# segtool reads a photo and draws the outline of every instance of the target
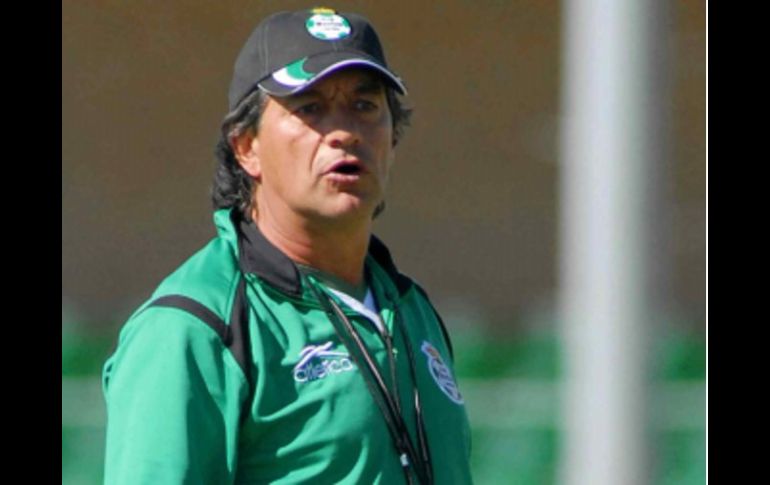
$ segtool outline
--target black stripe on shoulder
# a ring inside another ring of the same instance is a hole
[[[249,305],[246,293],[246,281],[245,277],[241,276],[232,306],[231,312],[229,329],[232,335],[232,345],[227,344],[236,360],[243,371],[248,382],[252,385],[251,364],[251,351],[249,329]]]
[[[147,308],[155,306],[159,307],[176,308],[184,310],[197,317],[218,333],[225,346],[229,347],[232,341],[232,333],[229,326],[217,315],[207,307],[195,300],[183,295],[173,294],[160,297],[149,304]]]

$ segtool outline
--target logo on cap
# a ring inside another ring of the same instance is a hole
[[[313,14],[306,22],[306,30],[314,37],[321,40],[338,40],[347,37],[351,32],[351,27],[349,22],[343,17],[337,14],[331,9],[318,8],[313,10]]]
[[[303,67],[307,58],[303,58],[288,65],[272,74],[274,80],[284,85],[294,87],[303,85],[315,75],[305,71]]]

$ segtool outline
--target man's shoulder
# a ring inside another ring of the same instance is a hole
[[[416,284],[414,280],[399,270],[396,265],[389,249],[381,239],[372,234],[369,246],[369,255],[384,271],[388,275],[395,285],[399,294],[403,295],[407,292]]]
[[[237,285],[239,272],[237,254],[230,244],[221,238],[216,237],[189,258],[167,277],[162,281],[148,301],[149,303],[161,297],[171,295],[181,295],[197,301],[219,315],[227,315],[229,303]]]
[[[398,290],[399,294],[403,295],[412,290],[416,290],[424,299],[429,300],[428,295],[423,286],[414,278],[409,275],[402,272],[396,265],[390,251],[384,242],[376,236],[372,235],[370,240],[369,253],[374,260],[388,275],[393,281]]]
[[[399,296],[404,309],[414,311],[416,315],[433,315],[445,341],[449,355],[453,359],[453,352],[451,340],[445,324],[443,320],[424,287],[415,279],[401,272],[397,269],[390,252],[386,245],[378,238],[373,235],[370,241],[369,254],[374,261],[389,278],[393,283]]]
[[[230,312],[233,305],[240,280],[237,252],[228,241],[217,236],[191,256],[161,282],[149,298],[134,311],[121,328],[114,356],[123,348],[137,346],[136,342],[142,341],[138,346],[156,349],[169,345],[182,343],[201,349],[209,349],[214,341],[224,342],[224,326],[228,325]],[[145,342],[154,342],[151,346]]]

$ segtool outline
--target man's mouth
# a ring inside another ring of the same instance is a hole
[[[357,165],[353,164],[342,164],[333,170],[334,173],[349,174],[357,174],[361,172],[361,167]]]
[[[344,160],[338,162],[334,164],[327,170],[326,174],[356,175],[359,175],[365,172],[364,167],[362,163],[356,160]]]

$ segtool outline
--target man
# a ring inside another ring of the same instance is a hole
[[[372,235],[372,220],[381,211],[397,140],[409,114],[395,94],[406,94],[404,83],[388,68],[377,34],[364,16],[324,9],[274,14],[256,27],[238,56],[229,94],[230,110],[223,123],[213,195],[218,236],[169,276],[123,327],[117,349],[105,365],[103,379],[108,412],[105,482],[110,484],[227,483],[375,483],[454,484],[471,482],[469,467],[470,436],[465,408],[452,371],[451,346],[442,322],[420,287],[397,270],[384,244]]]

